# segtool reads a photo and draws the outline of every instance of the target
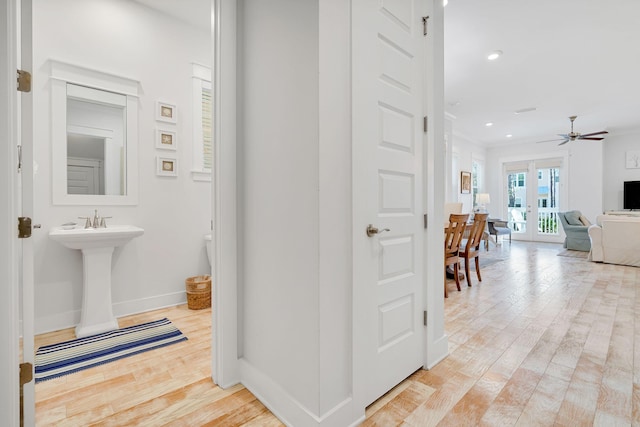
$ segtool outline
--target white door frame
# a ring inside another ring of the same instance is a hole
[[[17,153],[16,144],[18,140],[17,117],[17,102],[18,94],[16,90],[17,50],[17,21],[18,5],[16,0],[1,0],[0,5],[0,26],[2,33],[0,48],[0,156],[3,163],[0,169],[0,200],[4,201],[0,210],[0,279],[0,340],[3,344],[0,351],[0,393],[3,397],[0,401],[0,425],[12,426],[19,425],[19,390],[18,386],[19,344],[19,260],[18,253],[19,247],[16,230],[17,224]]]
[[[425,59],[426,63],[424,101],[428,118],[427,142],[424,150],[423,175],[425,182],[424,212],[427,216],[427,227],[424,242],[424,270],[425,289],[423,293],[425,300],[424,305],[427,311],[427,321],[424,358],[424,369],[431,369],[448,355],[448,339],[444,326],[443,263],[444,256],[443,233],[445,192],[446,154],[444,96],[444,8],[442,0],[427,0],[428,33]]]
[[[212,377],[219,386],[224,388],[232,386],[240,382],[240,374],[238,358],[239,329],[238,324],[237,232],[238,228],[237,209],[236,140],[236,52],[237,0],[213,0],[215,21],[213,35],[214,61],[212,80],[214,95],[214,155],[212,211],[214,224],[212,235],[212,243],[214,255],[212,261],[213,279],[216,286],[212,287],[212,355]]]

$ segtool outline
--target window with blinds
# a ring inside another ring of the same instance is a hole
[[[191,171],[193,179],[197,181],[211,181],[211,172],[213,165],[213,96],[211,82],[211,70],[204,66],[197,64],[193,64],[193,162]]]
[[[202,165],[204,170],[212,170],[212,123],[213,119],[212,114],[212,92],[210,86],[209,88],[203,87],[201,91],[202,127],[202,149],[203,161]]]

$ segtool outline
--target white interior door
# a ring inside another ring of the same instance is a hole
[[[18,247],[16,231],[16,222],[17,210],[15,197],[16,193],[16,157],[15,142],[17,138],[17,94],[15,90],[15,71],[17,67],[17,1],[0,1],[0,38],[2,42],[0,46],[0,163],[2,164],[0,176],[0,198],[3,202],[0,206],[0,275],[2,282],[0,289],[0,320],[3,326],[0,330],[0,336],[4,350],[0,353],[0,425],[7,426],[18,425],[20,414],[20,401],[18,393],[18,365],[20,361],[18,294]]]
[[[33,121],[33,97],[31,92],[22,92],[20,96],[20,112],[19,116],[22,159],[18,182],[19,188],[18,192],[20,200],[19,207],[21,216],[31,217],[34,225],[33,233],[43,232],[35,224],[37,220],[34,213],[34,190]],[[21,239],[21,249],[22,267],[20,280],[22,353],[23,362],[28,363],[33,367],[35,354],[34,347],[34,259],[33,238]],[[20,68],[33,74],[32,57],[32,0],[21,0],[21,22],[19,43],[20,55]],[[32,380],[24,386],[23,395],[24,403],[24,426],[35,425],[35,382]]]
[[[369,404],[423,365],[423,316],[423,218],[421,212],[423,192],[422,161],[424,136],[423,129],[423,81],[422,76],[425,41],[422,22],[424,4],[421,0],[383,1],[358,0],[353,2],[353,115],[354,271],[355,363],[362,374],[356,382],[365,405]],[[365,231],[369,223],[385,232],[368,236]]]
[[[0,355],[0,425],[10,426],[23,424],[29,426],[35,424],[34,385],[33,381],[24,385],[24,403],[19,395],[19,363],[33,363],[33,251],[30,239],[18,239],[17,216],[31,216],[33,204],[32,122],[31,117],[32,98],[30,94],[19,94],[16,90],[16,69],[31,70],[31,0],[10,0],[0,2],[0,37],[3,41],[0,45],[0,157],[4,173],[0,174],[0,198],[3,202],[0,217],[1,226],[0,233],[0,274],[2,278],[0,289],[0,317],[3,325],[0,334],[4,348]],[[18,160],[18,145],[22,146],[22,164]],[[24,405],[24,414],[20,409]]]
[[[91,160],[68,158],[67,171],[67,193],[70,194],[92,194],[90,195],[100,194],[100,174],[101,166],[99,161]]]

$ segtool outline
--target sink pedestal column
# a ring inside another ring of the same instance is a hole
[[[82,249],[83,259],[83,300],[80,323],[76,327],[75,331],[78,338],[118,329],[119,325],[113,314],[111,291],[111,261],[114,247],[101,247],[99,248],[88,248]]]

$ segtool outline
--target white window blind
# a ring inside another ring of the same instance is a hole
[[[211,70],[207,67],[197,64],[193,64],[193,70],[193,152],[192,179],[199,181],[211,181],[211,170],[213,166],[213,98],[211,82]]]
[[[201,92],[202,102],[201,100],[202,118],[202,143],[203,165],[203,169],[207,170],[212,170],[212,124],[213,120],[212,113],[212,96],[210,88],[203,87]]]

